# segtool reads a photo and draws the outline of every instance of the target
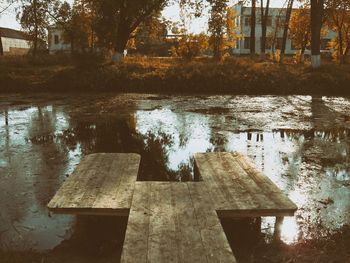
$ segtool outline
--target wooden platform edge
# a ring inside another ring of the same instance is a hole
[[[91,215],[114,216],[129,216],[130,207],[113,208],[98,208],[88,207],[90,208],[84,207],[57,207],[55,202],[52,202],[61,188],[63,188],[68,179],[62,183],[62,184],[47,204],[46,206],[50,213],[59,214],[82,215]],[[141,155],[137,153],[93,153],[91,154],[85,155],[82,159],[80,163],[86,158],[90,155],[90,157],[102,154],[119,154],[134,155],[137,159],[139,168],[141,161]],[[79,166],[79,163],[72,173],[73,174]],[[136,177],[134,184],[136,183],[138,174]],[[131,200],[130,203],[131,206]],[[132,196],[131,199],[132,201]]]
[[[231,155],[235,158],[240,157],[244,157],[245,160],[249,162],[249,164],[254,171],[258,172],[262,176],[271,184],[288,200],[290,204],[286,208],[274,209],[222,209],[222,207],[216,207],[216,211],[219,218],[241,218],[246,217],[244,218],[267,217],[286,217],[284,216],[290,217],[294,216],[296,211],[298,210],[298,206],[267,176],[259,170],[249,157],[241,153],[235,151],[233,152],[225,152]],[[201,175],[199,165],[196,160],[201,158],[201,155],[212,154],[216,154],[216,152],[201,152],[194,154],[194,177],[195,181],[199,181],[200,177],[205,183],[205,178]]]
[[[56,208],[47,206],[48,210],[53,213],[56,214],[80,215],[87,215],[108,216],[117,216],[128,217],[129,215],[130,209],[117,209],[99,208],[93,209],[95,208]]]

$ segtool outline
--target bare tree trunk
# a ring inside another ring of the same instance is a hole
[[[350,43],[349,41],[344,52],[344,57],[346,57],[349,53],[350,47]]]
[[[34,32],[33,49],[33,56],[35,57],[37,54],[38,38],[38,27],[37,10],[37,0],[33,0],[34,17]]]
[[[250,36],[250,53],[252,56],[255,55],[256,50],[255,47],[255,37],[256,19],[256,0],[252,0],[251,20],[251,26],[250,24],[251,29]]]
[[[1,30],[0,32],[0,56],[3,56],[4,54],[2,41]]]
[[[322,19],[324,7],[324,0],[311,0],[311,35],[312,33],[311,40],[311,55],[312,67],[315,68],[319,68],[321,65],[321,54],[320,49],[321,41],[321,37]]]
[[[114,63],[118,63],[122,61],[124,57],[124,52],[126,48],[127,43],[129,39],[129,33],[123,27],[119,27],[119,29],[117,33],[117,38],[114,53],[112,59],[112,60]]]
[[[269,10],[269,8],[270,0],[267,0],[265,12],[264,11],[264,4],[263,0],[261,0],[261,24],[262,28],[261,47],[261,58],[264,59],[266,58],[266,41],[267,25]]]
[[[286,13],[286,17],[284,26],[284,30],[283,35],[282,44],[280,58],[280,63],[283,63],[285,54],[287,39],[288,35],[289,25],[290,20],[293,7],[294,0],[289,0],[288,3],[288,5]]]
[[[303,46],[301,50],[300,59],[300,63],[303,64],[304,64],[305,60],[305,52],[306,48],[303,44]]]
[[[343,40],[342,33],[342,29],[340,29],[338,33],[338,52],[339,60],[340,64],[344,64],[343,48]]]

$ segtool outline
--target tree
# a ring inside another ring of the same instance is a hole
[[[236,47],[236,41],[238,38],[236,31],[236,26],[235,19],[237,15],[233,8],[228,7],[226,12],[227,16],[226,21],[226,33],[225,46],[230,47]]]
[[[71,48],[72,52],[79,50],[85,52],[88,48],[91,51],[93,51],[95,39],[94,38],[94,32],[92,22],[94,14],[88,2],[81,0],[75,0],[72,9],[67,2],[59,3],[53,10],[50,14],[56,23],[63,31],[63,37],[66,42],[71,44]]]
[[[210,0],[208,1],[211,5],[210,17],[208,25],[209,26],[210,38],[209,42],[213,49],[214,58],[221,59],[223,51],[224,45],[225,45],[224,40],[227,24],[227,0]]]
[[[256,0],[251,0],[252,6],[251,10],[250,27],[251,28],[250,35],[250,53],[251,55],[255,55],[256,50],[255,48],[256,36],[255,32],[256,26]]]
[[[3,56],[4,55],[3,48],[2,40],[1,33],[1,29],[0,31],[0,56]]]
[[[310,44],[311,40],[311,36],[310,15],[310,11],[307,7],[303,6],[298,9],[299,10],[294,11],[291,17],[290,24],[290,37],[296,47],[300,49],[300,62],[303,63],[304,61],[304,57],[305,51],[308,45]]]
[[[176,55],[186,59],[190,60],[194,58],[199,55],[208,48],[208,41],[207,36],[203,33],[202,33],[198,35],[186,35],[184,36],[180,39],[178,48],[176,50]]]
[[[143,22],[152,16],[159,13],[166,4],[167,0],[86,0],[89,1],[96,15],[94,18],[94,26],[100,45],[107,47],[113,47],[115,51],[113,58],[114,62],[122,61],[123,53],[130,38],[135,29]]]
[[[270,45],[271,45],[272,56],[274,61],[278,61],[276,54],[276,48],[278,39],[278,35],[280,31],[284,28],[285,19],[284,12],[285,10],[282,8],[279,10],[274,23],[273,24],[273,29],[270,33],[269,31],[269,36],[268,40]]]
[[[33,56],[36,56],[39,44],[44,42],[44,39],[46,39],[46,29],[49,23],[49,18],[47,10],[49,9],[49,5],[54,1],[52,0],[22,0],[21,11],[17,15],[17,17],[20,21],[21,26],[27,33],[29,38],[33,44],[32,48],[33,50]]]
[[[337,32],[337,39],[333,42],[335,47],[337,51],[337,57],[341,63],[345,63],[345,58],[349,52],[350,46],[350,0],[327,0],[326,3],[326,14],[327,20],[326,20],[328,27]]]
[[[321,54],[320,50],[321,42],[321,31],[323,22],[322,17],[323,19],[324,7],[324,0],[311,0],[311,56],[312,66],[313,68],[317,68],[321,66]]]
[[[288,4],[286,12],[286,18],[285,18],[283,34],[281,51],[280,58],[280,63],[283,63],[286,47],[288,32],[289,28],[289,24],[293,8],[293,6],[294,0],[288,0]]]
[[[143,51],[143,53],[158,53],[155,49],[165,44],[164,38],[167,33],[167,26],[166,21],[162,20],[160,14],[150,18],[146,21],[141,23],[135,31],[137,32],[132,36],[135,41],[135,46],[138,51]]]
[[[266,4],[266,8],[264,10],[264,0],[261,0],[261,22],[262,33],[261,42],[261,56],[264,60],[265,59],[266,53],[266,44],[267,26],[269,10],[270,0],[267,0]]]

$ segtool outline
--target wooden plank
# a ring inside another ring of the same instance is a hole
[[[215,205],[216,210],[220,217],[248,217],[271,216],[292,216],[297,209],[296,205],[267,177],[260,172],[245,156],[237,153],[199,153],[194,156],[195,160],[196,170],[207,184],[209,188],[209,193]]]
[[[195,262],[236,262],[217,215],[213,204],[207,194],[207,190],[202,183],[149,182],[137,182],[136,186],[124,243],[121,262],[186,262],[190,263]]]
[[[140,160],[139,154],[109,153],[90,154],[84,158],[71,175],[67,179],[62,186],[57,192],[48,205],[48,208],[55,213],[80,214],[99,214],[108,215],[112,214],[121,215],[127,215],[130,208],[134,189],[134,185],[136,181]]]
[[[226,198],[224,205],[217,204],[216,208],[219,210],[228,208],[232,209],[243,210],[248,208],[255,209],[259,207],[259,203],[256,199],[255,196],[250,193],[248,188],[241,182],[243,181],[242,177],[248,177],[245,175],[241,176],[237,172],[235,167],[230,167],[235,164],[232,159],[227,160],[227,156],[228,157],[232,156],[225,153],[218,153],[214,154],[209,154],[203,155],[204,159],[204,163],[206,163],[206,168],[203,174],[203,178],[205,178],[205,182],[210,178],[214,178],[218,186],[217,189],[222,192],[226,192],[225,198]],[[214,191],[211,192],[216,193],[212,195],[215,200],[218,192]],[[212,186],[211,184],[208,185]]]
[[[249,160],[248,158],[243,155],[238,153],[234,153],[233,155],[242,168],[243,168],[254,182],[259,185],[261,190],[275,202],[286,209],[293,210],[297,210],[297,206],[285,195],[283,193],[275,184],[256,167],[254,163]]]
[[[190,263],[195,262],[206,262],[206,250],[202,243],[202,239],[200,231],[198,227],[198,223],[197,216],[190,194],[188,185],[185,183],[172,183],[172,193],[174,206],[173,208],[175,213],[176,219],[176,236],[178,247],[178,256],[179,262],[186,262]],[[215,209],[212,205],[210,209]]]
[[[150,209],[150,202],[151,184],[145,182],[141,183],[137,182],[135,185],[135,193],[132,202],[132,208],[131,208],[124,241],[121,262],[128,263],[147,263],[148,249],[149,225],[152,211]]]
[[[210,196],[208,194],[208,188],[206,183],[202,182],[197,183],[187,183],[190,191],[190,194],[195,211],[197,220],[198,228],[200,232],[202,241],[202,245],[204,249],[207,260],[207,262],[213,262],[228,263],[237,262],[233,254],[217,214],[216,214],[214,205],[211,200]],[[200,261],[191,261],[194,262],[202,262]]]
[[[56,193],[49,203],[48,205],[48,209],[57,207],[58,208],[61,203],[65,200],[66,196],[69,196],[79,189],[79,184],[83,184],[90,176],[85,175],[96,168],[94,164],[99,162],[100,158],[102,159],[103,155],[98,155],[93,154],[84,156],[79,165],[75,169],[71,175],[65,180],[63,185],[66,187],[61,187]]]
[[[171,184],[169,183],[155,182],[151,184],[150,202],[151,218],[149,227],[148,250],[148,262],[178,262],[178,252],[176,240],[176,226],[173,206],[173,197],[171,194]]]
[[[119,169],[116,161],[114,164],[116,168],[123,172],[122,176],[113,176],[113,173],[108,174],[104,182],[101,187],[101,191],[93,204],[93,208],[97,209],[101,208],[116,207],[120,207],[131,208],[132,197],[134,192],[134,185],[137,178],[140,160],[140,156],[135,154],[133,155],[129,155],[127,160],[120,158],[120,164]],[[137,165],[130,165],[132,164],[139,164]]]

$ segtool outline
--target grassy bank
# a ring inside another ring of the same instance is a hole
[[[208,58],[199,59],[189,62],[172,58],[128,58],[119,65],[113,65],[82,57],[74,59],[52,56],[50,57],[40,58],[35,61],[27,58],[8,58],[4,57],[0,59],[0,92],[89,91],[143,92],[152,93],[187,93],[244,94],[273,94],[346,95],[350,94],[349,84],[350,80],[350,66],[346,65],[341,66],[337,64],[329,62],[317,70],[312,70],[310,65],[298,65],[291,62],[283,65],[246,58],[229,58],[220,63]]]

